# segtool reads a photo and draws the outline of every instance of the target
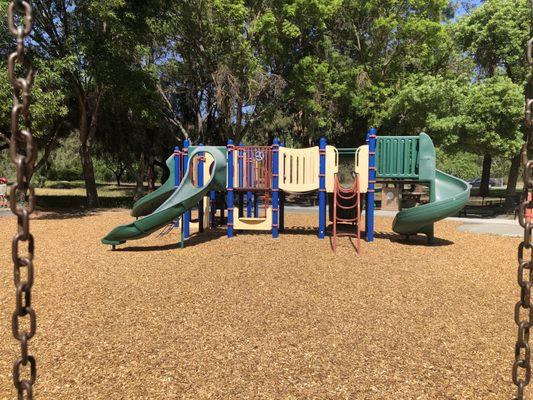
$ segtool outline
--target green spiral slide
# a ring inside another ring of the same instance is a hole
[[[393,222],[393,231],[397,233],[407,235],[419,233],[425,233],[432,241],[433,237],[433,223],[458,213],[468,202],[470,191],[470,187],[467,183],[460,179],[447,174],[436,169],[436,174],[434,182],[435,192],[434,201],[427,204],[401,211],[397,214]]]
[[[398,212],[393,222],[393,231],[402,235],[426,234],[430,242],[434,237],[434,223],[445,218],[456,214],[467,204],[470,194],[470,185],[464,181],[436,169],[436,154],[432,140],[427,134],[422,133],[418,136],[379,136],[377,140],[376,157],[377,181],[390,183],[417,182],[429,186],[430,203]]]
[[[169,178],[159,189],[148,195],[135,204],[132,212],[133,216],[145,216],[127,225],[121,225],[114,229],[101,240],[103,244],[116,246],[130,240],[141,239],[160,229],[177,218],[196,205],[209,191],[214,190],[220,191],[225,190],[227,170],[226,159],[226,147],[202,146],[204,147],[191,149],[188,166],[185,176],[178,188],[174,188],[173,159],[172,155],[167,161],[167,165],[172,172]],[[192,162],[195,156],[201,152],[210,154],[214,160],[208,181],[201,187],[195,186],[192,181]]]

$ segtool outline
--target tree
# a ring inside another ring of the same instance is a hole
[[[477,79],[483,79],[492,77],[498,74],[504,74],[520,87],[524,87],[529,73],[525,57],[524,46],[530,36],[530,12],[527,2],[520,0],[488,0],[467,16],[460,19],[456,31],[456,39],[462,48],[469,53],[476,64]],[[510,206],[515,193],[519,164],[518,147],[513,145],[515,152],[512,156],[512,166],[509,174],[506,203]],[[490,165],[491,153],[485,153],[484,170],[480,190],[482,194],[487,194],[490,174]],[[533,88],[528,88],[527,92],[533,92]],[[521,127],[523,133],[526,127]]]
[[[33,34],[34,50],[44,62],[63,67],[61,77],[65,96],[70,106],[68,118],[72,126],[79,132],[80,152],[87,195],[87,205],[92,206],[99,204],[92,160],[92,151],[98,131],[102,102],[106,96],[113,96],[123,82],[133,80],[135,71],[142,70],[141,65],[145,43],[150,36],[148,21],[153,15],[152,11],[159,9],[153,2],[149,5],[142,1],[113,0],[104,2],[93,0],[81,0],[73,1],[57,0],[43,1],[35,1],[34,14],[35,26]]]

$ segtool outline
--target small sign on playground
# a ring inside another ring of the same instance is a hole
[[[260,150],[258,150],[257,152],[256,150],[255,157],[256,161],[260,162],[264,160],[265,156],[264,152]]]

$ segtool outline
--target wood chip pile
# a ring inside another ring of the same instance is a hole
[[[228,240],[223,228],[194,237],[180,250],[178,230],[162,238],[151,237],[129,243],[113,253],[98,240],[117,224],[131,221],[126,211],[97,213],[89,216],[41,215],[32,225],[37,244],[36,277],[33,300],[39,327],[30,347],[38,362],[37,399],[486,399],[510,398],[513,392],[511,373],[515,335],[513,307],[518,298],[516,278],[516,249],[519,239],[457,232],[457,223],[441,222],[436,226],[437,246],[428,247],[421,236],[416,245],[399,242],[391,231],[391,219],[377,219],[377,242],[362,245],[362,254],[357,256],[347,238],[340,238],[337,256],[332,253],[329,239],[321,241],[316,238],[316,215],[287,215],[287,232],[274,241],[269,234],[244,234]],[[16,226],[12,218],[0,219],[0,399],[15,398],[10,373],[18,348],[12,336],[10,322],[15,299],[10,260],[11,237]]]

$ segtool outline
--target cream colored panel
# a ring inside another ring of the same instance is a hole
[[[209,182],[211,176],[210,172],[211,166],[214,162],[214,160],[213,156],[209,153],[203,153],[205,154],[204,171],[204,182]]]
[[[359,147],[356,151],[355,158],[355,172],[359,175],[360,192],[365,194],[368,190],[369,172],[369,149],[368,145],[364,145]]]
[[[266,218],[252,218],[240,217],[242,218],[234,217],[234,229],[239,230],[265,231],[272,231],[272,207],[268,207],[266,211]]]
[[[338,171],[339,161],[338,150],[333,146],[328,145],[326,148],[326,191],[330,193],[334,192],[334,176]]]
[[[302,149],[295,149],[279,147],[279,186],[282,190],[295,193],[304,192],[310,192],[319,188],[319,147],[315,147]]]

